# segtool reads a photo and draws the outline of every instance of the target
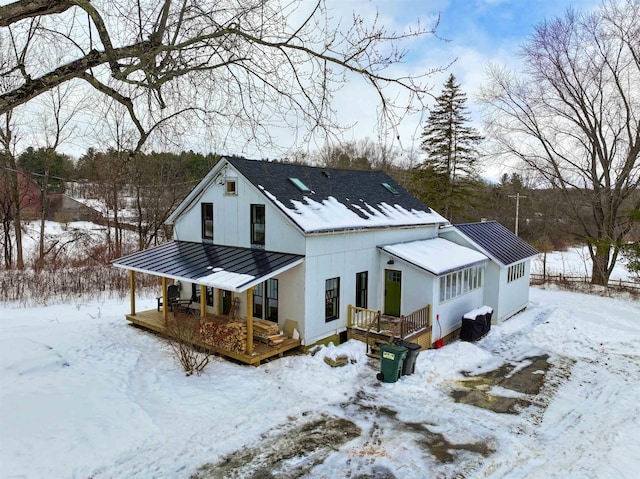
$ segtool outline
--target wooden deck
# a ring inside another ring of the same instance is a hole
[[[257,366],[263,361],[275,357],[282,357],[285,352],[293,350],[297,348],[301,345],[301,341],[289,338],[287,338],[279,346],[271,346],[258,341],[254,341],[252,354],[231,351],[198,341],[194,341],[194,345],[201,347],[219,355],[230,358],[242,363]],[[135,315],[127,314],[126,319],[136,326],[164,335],[168,335],[163,319],[163,313],[156,310],[149,310],[147,311],[137,312]],[[181,319],[188,319],[192,321],[200,321],[197,317],[188,315]],[[173,313],[169,313],[171,320],[175,319]],[[176,320],[180,320],[181,318],[177,316]]]

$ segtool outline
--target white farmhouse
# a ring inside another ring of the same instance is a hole
[[[529,261],[535,250],[500,226],[501,240],[495,246],[473,234],[476,227],[469,225],[452,226],[383,172],[342,170],[224,157],[176,209],[167,222],[174,226],[174,241],[119,259],[113,265],[133,271],[143,272],[161,276],[166,289],[167,279],[180,284],[180,298],[202,316],[213,318],[231,314],[246,321],[248,334],[245,356],[235,358],[251,363],[258,354],[251,334],[256,324],[271,321],[289,334],[287,345],[311,345],[318,342],[346,340],[350,330],[376,328],[386,321],[397,326],[394,334],[428,347],[443,337],[454,337],[465,313],[487,304],[503,319],[523,308],[528,300]],[[136,313],[132,294],[132,312],[126,317],[134,323],[154,329],[151,314],[158,311]],[[521,248],[515,256],[503,257],[502,250],[515,241]],[[510,288],[516,275],[519,288],[501,295],[501,289]],[[162,299],[164,319],[168,316],[166,290]],[[485,223],[497,229],[498,223]],[[273,354],[281,352],[275,344]],[[517,274],[510,271],[516,264]]]

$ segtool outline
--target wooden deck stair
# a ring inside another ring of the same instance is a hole
[[[381,359],[381,346],[384,344],[391,344],[395,338],[390,336],[385,338],[371,338],[370,343],[368,343],[368,347],[367,356],[376,359]]]

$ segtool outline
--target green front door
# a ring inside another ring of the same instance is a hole
[[[400,316],[401,290],[401,271],[393,270],[385,270],[385,291],[384,314],[397,317]]]

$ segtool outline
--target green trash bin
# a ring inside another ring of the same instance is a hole
[[[392,344],[383,344],[380,349],[381,353],[381,358],[380,371],[377,375],[377,379],[387,383],[393,383],[397,381],[401,374],[404,362],[408,351],[406,347]]]

